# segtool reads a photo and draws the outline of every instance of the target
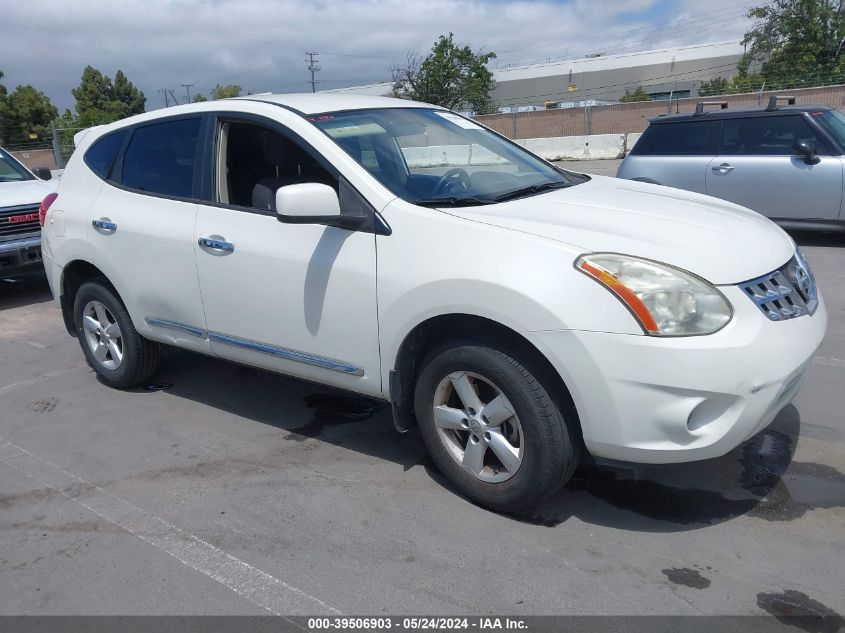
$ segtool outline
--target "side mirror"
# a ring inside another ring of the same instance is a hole
[[[820,161],[816,155],[816,149],[808,142],[799,140],[794,143],[793,148],[797,154],[804,157],[804,162],[809,165],[817,164]]]
[[[52,174],[50,169],[46,167],[35,167],[30,171],[38,178],[42,180],[48,181],[52,179]]]
[[[284,186],[277,190],[275,196],[277,218],[280,222],[294,224],[321,224],[343,228],[352,229],[358,228],[366,218],[346,215],[341,212],[338,195],[336,191],[328,185],[317,183],[303,183]]]

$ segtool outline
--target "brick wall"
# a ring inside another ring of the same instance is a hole
[[[517,139],[588,135],[593,134],[625,134],[643,132],[651,118],[670,113],[670,104],[666,101],[652,101],[580,108],[550,110],[509,114],[486,115],[477,117],[478,121],[506,136]],[[730,108],[751,107],[767,104],[769,96],[781,94],[795,96],[799,104],[825,105],[838,108],[845,107],[845,85],[818,88],[800,89],[775,92],[755,93],[671,101],[671,113],[682,112],[692,112],[699,101],[728,101]]]

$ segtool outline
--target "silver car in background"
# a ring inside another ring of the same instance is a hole
[[[654,119],[619,168],[617,177],[669,186],[714,196],[754,210],[789,228],[816,228],[830,230],[845,230],[845,213],[843,209],[843,186],[845,182],[845,113],[825,106],[795,106],[793,97],[773,97],[766,108],[730,110],[725,102],[698,103],[695,113],[664,116]],[[787,99],[790,105],[779,107],[779,100]],[[705,106],[721,106],[715,110],[706,110]]]

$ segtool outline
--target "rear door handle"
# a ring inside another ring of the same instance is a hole
[[[97,219],[92,221],[92,225],[95,229],[99,229],[104,232],[110,233],[114,233],[117,229],[117,224],[112,222],[107,219]]]
[[[732,172],[735,168],[729,164],[724,163],[720,165],[712,167],[712,170],[718,172],[723,173],[727,173]]]
[[[219,252],[234,252],[234,244],[218,239],[205,237],[198,239],[198,244],[202,247],[210,249]]]

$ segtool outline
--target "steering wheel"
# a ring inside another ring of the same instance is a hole
[[[451,187],[458,184],[462,185],[464,192],[469,190],[470,186],[470,178],[468,172],[461,168],[453,168],[444,173],[434,188],[432,195],[434,197]]]

